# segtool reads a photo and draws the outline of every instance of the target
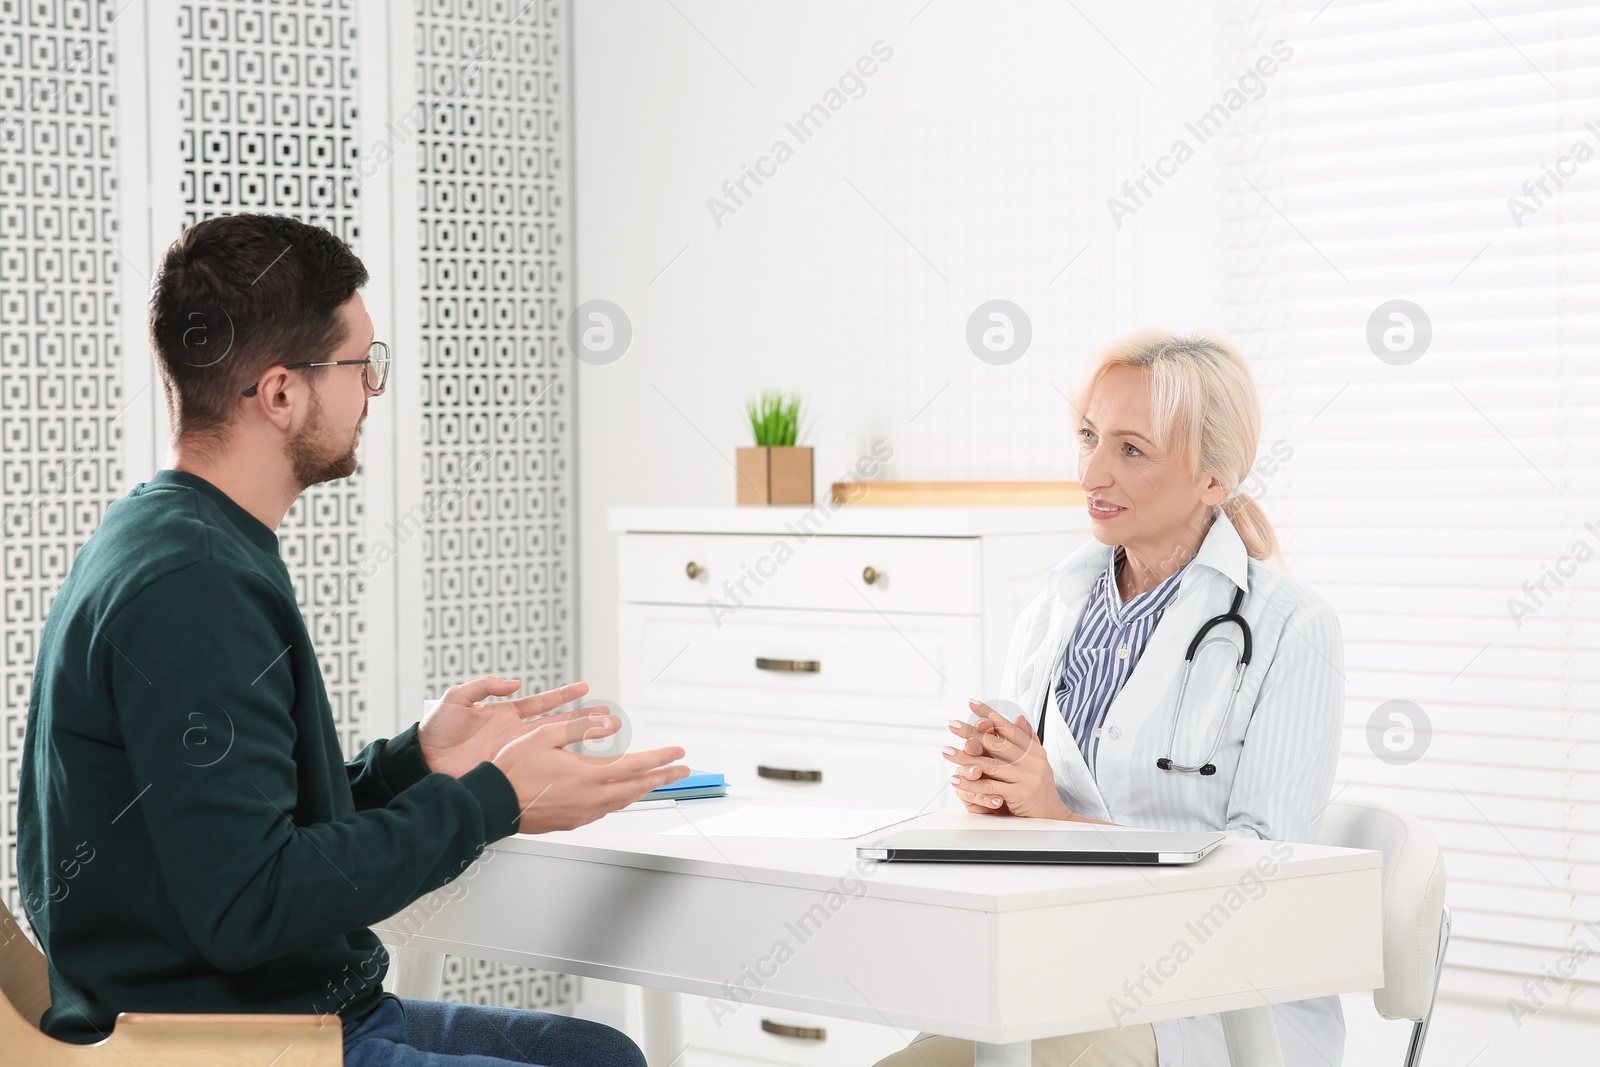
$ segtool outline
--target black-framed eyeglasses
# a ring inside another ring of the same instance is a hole
[[[299,369],[323,366],[364,365],[364,379],[366,387],[373,393],[381,393],[386,386],[390,365],[390,349],[384,341],[374,341],[370,346],[367,357],[361,360],[350,360],[296,363],[283,365],[285,369]],[[248,397],[255,396],[259,385],[259,381],[244,389],[241,395]]]

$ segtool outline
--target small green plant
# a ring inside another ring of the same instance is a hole
[[[766,390],[760,396],[746,401],[746,411],[753,432],[755,443],[758,447],[787,447],[796,445],[798,435],[801,401],[798,393],[787,396],[776,390]]]

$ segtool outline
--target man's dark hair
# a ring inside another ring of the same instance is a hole
[[[165,387],[172,438],[220,438],[245,389],[273,364],[325,360],[346,338],[336,310],[369,280],[363,263],[340,238],[327,231],[282,215],[242,214],[210,218],[190,228],[164,253],[150,294],[150,338]],[[318,374],[326,368],[309,368],[305,373]]]

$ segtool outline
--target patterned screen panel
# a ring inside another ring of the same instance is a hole
[[[557,3],[420,0],[417,5],[418,224],[423,424],[425,689],[432,695],[461,680],[487,673],[521,678],[526,692],[573,680],[572,618],[571,371],[561,339],[569,257],[565,160],[564,10]],[[513,968],[451,959],[446,966],[446,984],[466,982],[482,1002],[502,1001],[536,1007],[545,997],[570,1004],[574,982]]]
[[[120,369],[116,195],[116,108],[110,3],[0,3],[0,524],[3,535],[3,732],[0,736],[0,787],[3,799],[1,892],[19,915],[15,842],[20,757],[37,640],[56,590],[109,503],[120,494],[123,396]]]
[[[419,138],[424,482],[430,519],[425,541],[426,683],[431,693],[468,676],[498,672],[544,687],[571,680],[571,579],[570,374],[559,332],[564,316],[567,205],[563,172],[565,104],[561,76],[563,32],[557,4],[474,3],[470,0],[427,0],[419,14],[417,91],[427,105]]]
[[[186,3],[178,7],[179,146],[185,226],[221,214],[254,211],[288,215],[338,234],[360,253],[359,212],[352,175],[357,146],[354,0],[282,0],[271,5],[234,2]],[[352,477],[311,487],[293,506],[278,530],[280,546],[316,647],[333,714],[348,756],[365,744],[363,591],[357,566],[363,555],[363,473]]]

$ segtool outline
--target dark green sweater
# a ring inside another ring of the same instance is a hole
[[[273,532],[203,478],[165,469],[108,508],[50,607],[37,658],[23,750],[18,813],[19,876],[25,911],[48,956],[54,999],[41,1024],[50,1035],[84,1044],[108,1034],[119,1011],[366,1014],[377,1002],[388,956],[367,928],[458,876],[489,843],[515,831],[519,807],[510,781],[488,762],[457,779],[428,771],[413,727],[345,762],[312,644]]]

